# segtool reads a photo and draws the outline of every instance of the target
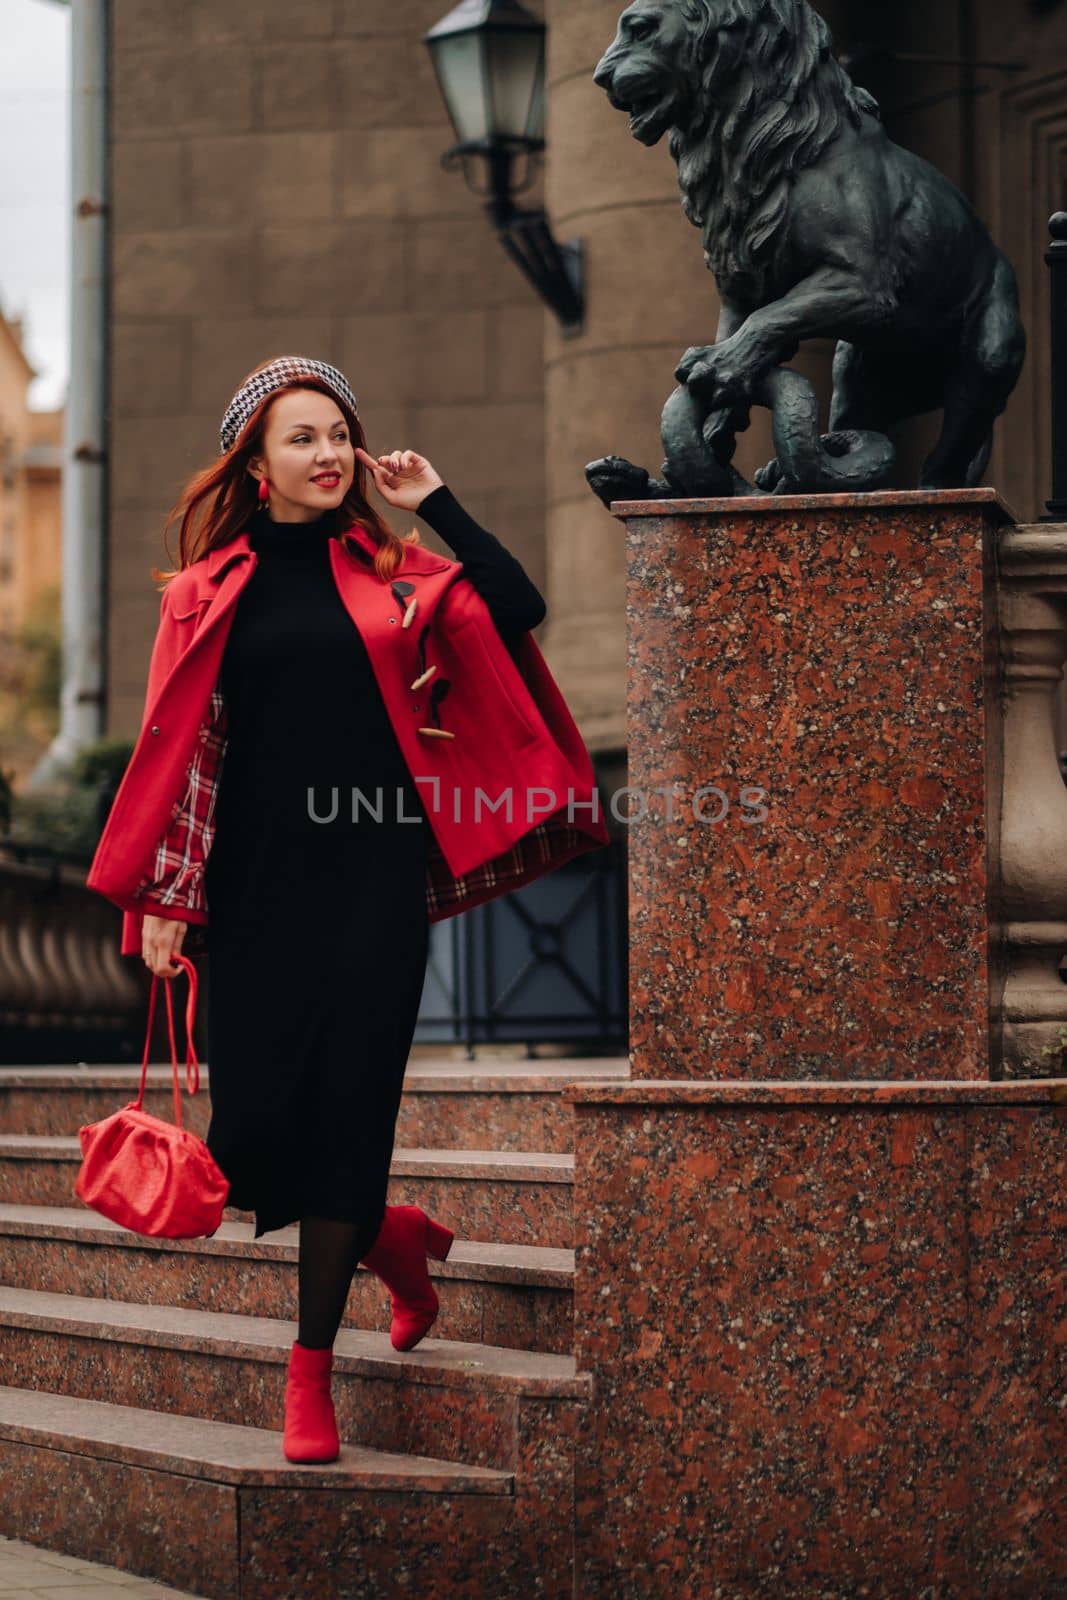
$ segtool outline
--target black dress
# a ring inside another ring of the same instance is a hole
[[[249,530],[259,561],[236,606],[222,661],[220,685],[227,707],[227,737],[205,877],[209,979],[206,1015],[210,1122],[205,1140],[230,1183],[229,1204],[255,1212],[255,1237],[312,1213],[361,1223],[369,1250],[381,1226],[403,1079],[424,984],[429,934],[425,881],[429,820],[392,728],[363,640],[336,590],[327,543],[345,524],[332,509],[312,523],[276,523],[261,509]],[[441,486],[424,499],[417,512],[452,546],[509,648],[545,615],[544,602],[518,561]]]

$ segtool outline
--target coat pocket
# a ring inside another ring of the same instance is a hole
[[[494,719],[496,712],[514,728],[517,743],[526,743],[542,737],[544,730],[538,725],[522,702],[521,693],[526,690],[522,678],[500,640],[499,648],[508,666],[498,666],[485,640],[482,620],[476,617],[461,625],[454,633],[457,655],[464,666],[472,675],[475,690],[484,685],[485,698],[477,707],[479,717],[486,713]],[[508,668],[517,679],[521,689],[509,681]]]
[[[174,617],[176,621],[185,622],[194,621],[194,629],[199,626],[199,619],[203,617],[212,600],[212,596],[203,596],[198,599],[185,602],[179,610],[175,610]]]

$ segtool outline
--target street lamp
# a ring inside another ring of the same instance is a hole
[[[449,172],[462,165],[468,188],[487,201],[486,208],[505,249],[556,316],[567,336],[580,332],[583,314],[582,254],[580,241],[557,242],[544,210],[522,210],[513,201],[531,183],[530,159],[544,150],[544,83],[546,26],[515,0],[463,0],[423,36],[458,142],[441,157],[442,167]],[[486,163],[488,188],[477,188],[471,174],[479,161]],[[527,177],[521,185],[513,182],[513,167],[522,157],[527,159]]]

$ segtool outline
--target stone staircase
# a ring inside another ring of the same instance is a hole
[[[336,1464],[297,1467],[280,1450],[286,1365],[296,1329],[298,1228],[252,1237],[251,1215],[231,1209],[211,1240],[148,1242],[85,1208],[71,1192],[81,1156],[76,1130],[136,1097],[140,1067],[0,1067],[0,1517],[0,1532],[222,1600],[370,1600],[406,1596],[427,1600],[570,1600],[573,1590],[573,1455],[591,1391],[573,1356],[574,1237],[570,1108],[558,1095],[568,1081],[630,1076],[627,1058],[524,1060],[484,1055],[474,1063],[414,1051],[405,1082],[389,1190],[390,1203],[416,1201],[456,1232],[449,1260],[428,1263],[442,1306],[433,1330],[413,1352],[395,1352],[389,1341],[389,1291],[363,1267],[358,1268],[335,1346],[333,1389],[343,1450]],[[145,1107],[168,1121],[173,1115],[170,1067],[150,1067]],[[182,1100],[185,1124],[203,1136],[209,1110],[204,1066],[199,1096]]]

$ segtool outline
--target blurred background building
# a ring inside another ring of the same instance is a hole
[[[43,741],[54,729],[54,717],[45,706],[30,707],[26,699],[24,675],[28,634],[57,634],[59,615],[61,574],[63,410],[30,410],[27,395],[36,372],[23,347],[23,321],[0,311],[0,741],[3,770],[19,779],[30,769]]]
[[[61,478],[63,410],[29,410],[27,392],[35,372],[22,347],[22,320],[0,314],[0,634],[10,634],[28,621],[35,605],[46,591],[59,585],[61,569]]]

